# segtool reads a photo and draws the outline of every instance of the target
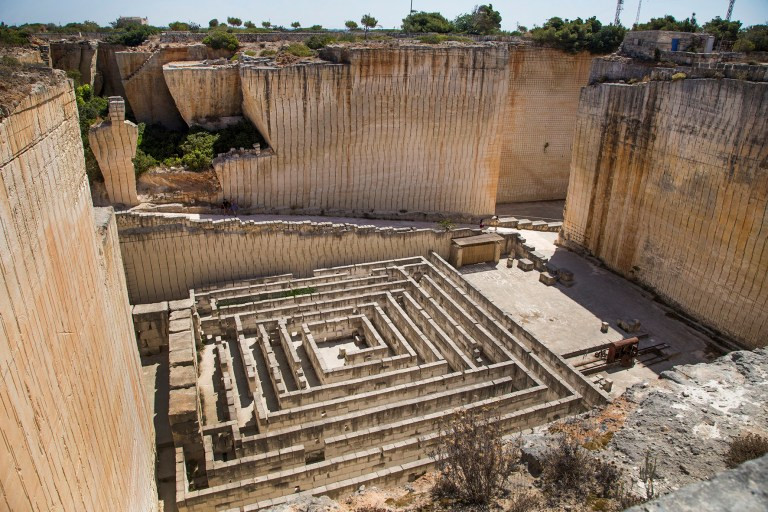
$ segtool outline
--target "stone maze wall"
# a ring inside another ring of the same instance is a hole
[[[765,234],[768,226],[768,84],[726,79],[690,79],[675,81],[655,81],[637,85],[603,84],[586,87],[582,94],[562,237],[565,244],[588,250],[615,271],[655,290],[661,297],[707,325],[721,331],[747,347],[765,346],[768,323],[768,238]]]
[[[457,271],[434,252],[429,255],[316,270],[308,277],[296,278],[289,274],[194,289],[187,300],[133,307],[137,326],[166,314],[171,367],[170,418],[176,448],[177,504],[181,511],[220,509],[253,510],[281,503],[298,493],[336,495],[373,482],[379,485],[403,483],[434,466],[428,454],[438,440],[439,425],[461,409],[489,408],[509,433],[581,411],[607,398],[466,282]],[[148,351],[151,340],[139,348]]]

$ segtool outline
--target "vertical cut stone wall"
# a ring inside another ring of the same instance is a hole
[[[584,88],[581,98],[563,232],[564,242],[586,248],[612,269],[655,290],[662,298],[748,347],[765,346],[768,323],[768,84],[734,80],[696,79],[671,82],[656,81],[640,85],[601,84]]]
[[[581,87],[587,85],[593,56],[585,51],[574,55],[551,49],[530,47],[510,48],[509,57],[509,90],[500,130],[502,139],[500,144],[501,154],[497,199],[499,203],[564,199],[567,191],[573,138],[577,115]]]
[[[154,430],[151,413],[142,384],[113,212],[101,210],[95,220],[86,176],[74,92],[63,76],[58,85],[37,87],[0,126],[0,362],[0,509],[14,510],[156,510]]]
[[[358,213],[411,211],[486,215],[494,213],[499,161],[499,124],[507,92],[507,47],[432,48],[410,47],[389,49],[328,50],[327,57],[339,63],[279,68],[241,67],[244,113],[261,131],[276,153],[273,157],[250,159],[244,168],[242,161],[222,162],[217,168],[225,197],[250,207],[335,209]]]

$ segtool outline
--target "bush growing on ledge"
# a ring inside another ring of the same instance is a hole
[[[594,17],[584,20],[578,18],[574,20],[562,19],[558,17],[552,17],[541,27],[537,27],[531,30],[531,36],[537,43],[574,53],[587,50],[593,53],[610,53],[616,50],[623,40],[626,29],[620,26],[604,26]]]
[[[336,42],[336,38],[329,34],[327,35],[314,35],[307,39],[305,43],[306,46],[311,49],[316,50],[320,49],[332,43]]]
[[[310,57],[314,55],[313,50],[303,43],[292,43],[287,46],[284,51],[297,57]]]
[[[232,34],[219,29],[211,31],[202,41],[202,43],[214,49],[226,49],[234,51],[239,47],[239,40]]]
[[[439,44],[448,41],[465,42],[470,43],[474,41],[470,38],[459,36],[453,36],[438,34],[430,34],[418,38],[419,42],[427,44]]]
[[[430,13],[424,12],[416,12],[410,14],[403,19],[402,30],[408,33],[449,33],[455,30],[454,24],[437,12]]]
[[[125,31],[116,33],[107,37],[107,42],[115,44],[121,44],[126,46],[135,47],[140,45],[149,38],[149,36],[161,32],[158,28],[146,25],[137,25],[130,25]]]
[[[81,137],[84,150],[86,172],[90,182],[98,181],[102,181],[103,177],[97,162],[90,147],[88,136],[89,130],[91,126],[102,119],[107,115],[108,107],[107,99],[94,95],[90,85],[86,84],[80,86],[75,89],[77,106],[79,115]]]
[[[487,412],[460,410],[456,414],[447,429],[441,431],[438,446],[432,457],[436,460],[440,475],[433,492],[437,496],[452,498],[471,504],[488,505],[501,490],[519,455],[515,447],[505,446],[503,439],[503,432],[496,418],[491,417]]]

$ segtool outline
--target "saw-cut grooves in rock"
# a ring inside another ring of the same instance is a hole
[[[180,510],[241,507],[248,511],[280,503],[298,493],[334,496],[366,484],[394,484],[412,479],[434,466],[429,454],[438,443],[440,427],[459,410],[488,408],[508,433],[564,417],[606,401],[606,396],[473,288],[444,260],[434,253],[427,256],[316,270],[311,277],[296,279],[291,274],[193,289],[185,311],[173,311],[169,339],[171,378],[170,414],[176,449],[177,504]],[[142,306],[141,315],[153,308]]]

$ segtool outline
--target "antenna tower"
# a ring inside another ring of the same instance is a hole
[[[726,20],[729,21],[731,20],[733,8],[734,6],[735,0],[730,0],[728,10],[726,16]]]
[[[624,0],[617,0],[617,5],[614,23],[615,27],[620,25],[620,16],[621,12],[623,9]]]
[[[639,23],[640,15],[642,4],[642,0],[639,0],[636,18],[635,21],[635,25],[638,25]]]

